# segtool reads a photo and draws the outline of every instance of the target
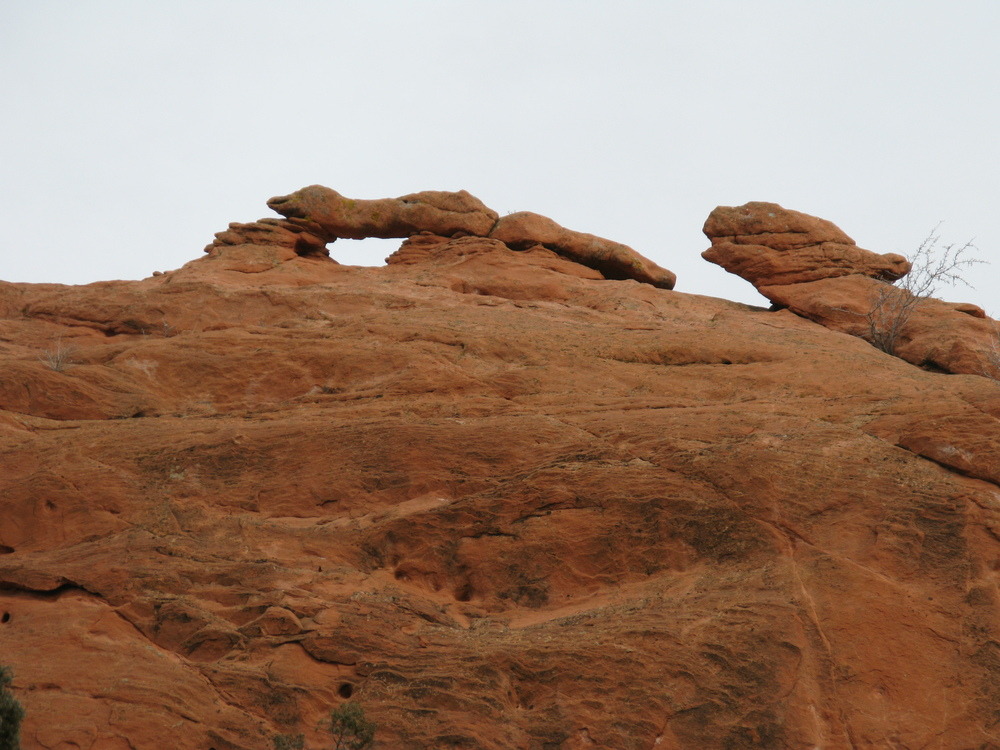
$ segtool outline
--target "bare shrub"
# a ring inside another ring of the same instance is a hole
[[[75,353],[75,349],[71,346],[64,345],[60,339],[55,346],[45,351],[39,357],[40,362],[41,361],[54,371],[61,372],[67,369],[72,364],[71,360]]]
[[[939,223],[927,236],[909,259],[912,267],[909,273],[893,284],[880,282],[873,296],[870,309],[865,315],[869,342],[886,353],[895,354],[901,333],[920,304],[933,297],[941,286],[961,284],[972,288],[964,276],[970,267],[985,262],[968,256],[978,250],[971,239],[964,243],[940,244]]]

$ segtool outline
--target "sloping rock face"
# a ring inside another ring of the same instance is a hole
[[[772,302],[820,324],[877,343],[908,362],[949,372],[1000,377],[1000,324],[975,305],[945,302],[931,298],[915,299],[907,290],[890,285],[910,272],[910,264],[903,256],[891,253],[880,255],[857,247],[852,239],[830,222],[766,202],[752,202],[739,207],[717,207],[710,215],[703,230],[713,244],[702,256],[754,284],[758,291]],[[883,346],[886,339],[891,339],[890,347]]]
[[[985,748],[999,746],[1000,664],[1000,385],[988,378],[930,373],[798,316],[614,280],[540,245],[516,252],[495,238],[412,235],[386,268],[353,268],[282,245],[232,243],[178,270],[141,281],[82,286],[0,284],[0,659],[15,668],[14,692],[26,708],[25,747],[148,748],[265,750],[276,734],[306,733],[308,746],[324,746],[317,725],[330,708],[355,699],[378,726],[379,748]]]

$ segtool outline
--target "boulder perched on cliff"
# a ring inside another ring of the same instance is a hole
[[[849,275],[860,275],[892,281],[900,278],[909,271],[910,265],[904,256],[892,253],[880,255],[858,247],[853,240],[831,222],[784,208],[775,203],[751,202],[739,207],[717,207],[709,216],[703,229],[713,245],[702,254],[704,258],[749,281],[757,287],[791,284]]]
[[[888,352],[917,365],[955,373],[1000,376],[1000,325],[975,305],[949,303],[930,298],[917,298],[904,288],[891,285],[910,271],[910,263],[901,255],[890,253],[880,255],[863,249],[831,222],[764,202],[753,202],[737,207],[717,207],[710,215],[703,228],[713,245],[702,256],[750,282],[773,303],[830,328],[862,337]]]

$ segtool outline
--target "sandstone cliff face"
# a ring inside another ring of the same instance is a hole
[[[520,251],[493,237],[413,234],[384,269],[340,266],[323,255],[326,236],[301,220],[237,233],[182,269],[141,281],[82,286],[0,284],[0,654],[16,671],[15,692],[26,708],[25,748],[150,748],[263,750],[274,734],[303,731],[318,744],[316,726],[330,706],[356,699],[378,726],[379,748],[986,748],[999,746],[1000,385],[984,376],[931,373],[794,314],[671,292],[634,280],[613,280],[539,243]]]

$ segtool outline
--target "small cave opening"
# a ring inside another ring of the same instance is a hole
[[[354,692],[354,687],[351,683],[345,682],[340,685],[338,689],[338,693],[341,697],[346,699],[351,698]]]
[[[10,622],[11,618],[11,613],[4,611],[0,616],[0,623],[5,624]]]

